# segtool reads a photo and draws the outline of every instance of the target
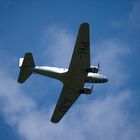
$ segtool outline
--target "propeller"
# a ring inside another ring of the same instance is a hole
[[[91,88],[91,90],[93,90],[94,84],[93,84]]]
[[[98,62],[97,68],[98,66],[98,71],[100,71],[100,62]]]

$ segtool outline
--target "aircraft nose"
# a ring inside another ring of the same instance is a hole
[[[108,82],[110,80],[107,78],[105,78],[105,82]]]
[[[108,82],[109,80],[105,75],[103,79],[104,82]]]

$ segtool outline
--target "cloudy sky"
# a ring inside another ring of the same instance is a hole
[[[0,0],[0,140],[56,140],[106,140],[139,140],[140,136],[140,87],[139,89],[140,78],[139,74],[140,68],[139,56],[140,48],[140,0],[108,0],[104,1],[94,0],[11,0]],[[33,52],[36,65],[45,65],[63,67],[68,67],[72,53],[79,26],[83,22],[87,22],[90,24],[91,44],[91,59],[92,65],[96,65],[99,61],[101,64],[101,73],[109,76],[109,82],[105,84],[95,85],[93,94],[88,96],[82,95],[65,116],[60,123],[56,124],[51,123],[50,120],[56,103],[61,91],[62,86],[61,82],[45,77],[37,75],[33,75],[27,80],[25,84],[21,84],[17,83],[17,79],[19,71],[18,66],[18,59],[24,56],[25,52]]]

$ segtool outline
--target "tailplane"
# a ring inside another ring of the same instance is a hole
[[[20,58],[19,61],[19,65],[20,71],[18,79],[19,84],[20,83],[24,83],[32,73],[35,66],[34,60],[32,54],[33,53],[26,53],[24,57],[25,58]]]

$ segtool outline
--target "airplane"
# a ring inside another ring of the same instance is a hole
[[[29,52],[25,54],[24,58],[20,58],[19,61],[19,65],[20,71],[18,79],[19,84],[20,83],[24,83],[29,76],[33,73],[38,74],[45,76],[46,76],[59,80],[63,83],[63,87],[59,98],[54,111],[53,116],[52,114],[51,122],[56,123],[58,123],[63,117],[73,104],[78,98],[81,94],[85,94],[87,95],[91,94],[93,90],[93,85],[90,89],[89,87],[84,87],[85,83],[94,83],[92,84],[100,83],[104,83],[108,81],[107,77],[99,73],[99,64],[98,62],[98,66],[91,66],[90,63],[90,39],[89,24],[87,23],[81,23],[75,44],[75,45],[70,64],[68,69],[64,68],[53,67],[45,66],[36,66],[33,57],[32,53]]]

